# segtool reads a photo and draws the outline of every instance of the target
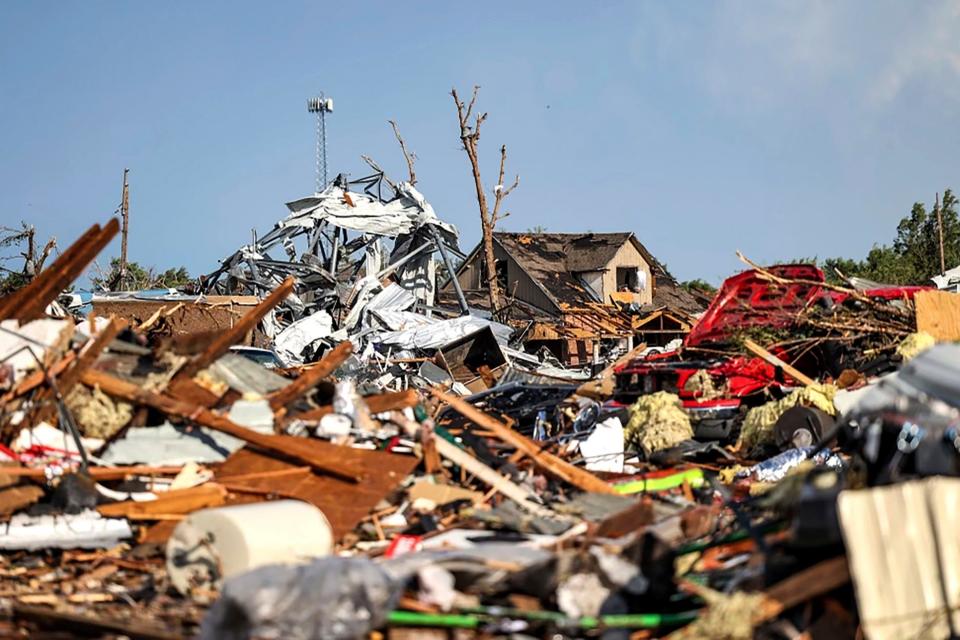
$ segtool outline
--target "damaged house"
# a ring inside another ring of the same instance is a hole
[[[498,279],[507,299],[507,314],[513,322],[526,324],[525,341],[528,347],[546,346],[566,364],[581,365],[596,361],[602,342],[613,342],[629,347],[638,340],[659,345],[684,335],[692,325],[693,317],[704,309],[701,302],[681,287],[660,262],[656,260],[631,232],[605,233],[515,233],[499,232],[494,234],[494,250]],[[488,307],[486,264],[483,259],[482,246],[478,244],[457,269],[456,278],[471,306]],[[453,296],[454,288],[451,279],[441,287],[441,297]]]

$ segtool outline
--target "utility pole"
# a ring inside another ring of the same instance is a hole
[[[939,240],[939,250],[941,271],[941,275],[945,275],[945,254],[944,245],[943,224],[942,213],[939,200],[939,193],[936,193],[934,210],[937,217]]]
[[[121,209],[122,222],[121,233],[121,250],[119,270],[119,289],[123,290],[126,285],[127,277],[127,257],[128,237],[129,209],[128,168],[124,168],[123,179]]]

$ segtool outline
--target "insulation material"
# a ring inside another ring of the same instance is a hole
[[[727,391],[722,387],[718,388],[713,379],[706,370],[700,369],[695,372],[687,381],[684,388],[687,391],[698,393],[697,398],[701,401],[707,401],[724,397]]]
[[[736,592],[732,594],[726,594],[706,588],[700,588],[697,593],[707,602],[707,607],[698,619],[680,633],[681,637],[708,640],[752,640],[754,634],[753,615],[760,607],[764,600],[764,594],[756,593]]]
[[[71,392],[65,400],[67,407],[73,416],[83,435],[99,438],[108,439],[116,433],[133,418],[133,406],[126,402],[115,400],[101,391],[98,387],[91,390],[79,384]]]
[[[798,405],[815,407],[834,417],[838,413],[832,401],[838,389],[832,385],[818,385],[797,389],[782,399],[772,401],[750,410],[744,420],[738,445],[741,450],[750,451],[756,447],[772,443],[774,435],[774,427],[782,414],[791,408]]]
[[[863,630],[869,640],[898,640],[902,638],[945,638],[949,636],[947,609],[952,610],[953,628],[960,628],[960,538],[956,535],[960,527],[960,479],[936,477],[866,490],[843,491],[838,498],[838,510]]]
[[[936,339],[928,333],[922,332],[918,332],[909,335],[899,344],[896,350],[897,355],[901,356],[904,361],[908,361],[930,348],[936,344]]]
[[[635,446],[647,455],[675,446],[681,442],[693,438],[693,432],[689,417],[682,407],[682,403],[677,395],[662,391],[653,394],[642,396],[629,408],[630,418],[624,429],[625,443]]]

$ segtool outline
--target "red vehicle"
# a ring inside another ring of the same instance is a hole
[[[741,408],[767,400],[764,390],[772,390],[775,394],[797,384],[777,368],[756,357],[712,355],[729,345],[737,332],[758,327],[781,329],[790,327],[801,310],[815,303],[828,307],[846,302],[850,295],[821,286],[825,281],[823,272],[813,265],[775,265],[765,271],[790,283],[780,284],[754,270],[745,271],[726,280],[706,311],[684,340],[683,355],[708,354],[703,357],[690,359],[671,353],[636,359],[625,364],[615,372],[616,382],[615,402],[623,404],[633,403],[638,396],[660,391],[678,394],[695,422],[699,422],[698,437],[726,437]],[[722,399],[702,400],[699,391],[689,388],[692,377],[700,370],[706,371],[716,388],[724,390]],[[928,287],[889,287],[864,291],[867,296],[885,299],[912,298],[914,292]]]

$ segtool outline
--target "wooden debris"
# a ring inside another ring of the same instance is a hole
[[[491,431],[504,442],[522,451],[544,470],[582,490],[600,493],[616,494],[615,488],[589,472],[574,466],[550,453],[542,450],[537,444],[458,397],[431,388],[429,392],[478,425]]]
[[[353,353],[353,344],[349,341],[345,341],[333,348],[330,352],[326,353],[320,362],[304,371],[298,378],[286,386],[270,395],[268,399],[272,409],[276,412],[300,397],[342,365]]]
[[[917,331],[927,333],[934,337],[938,341],[960,341],[960,295],[944,291],[935,291],[920,291],[914,296]]]
[[[302,439],[262,434],[234,423],[227,418],[202,407],[152,392],[99,371],[89,370],[83,374],[83,383],[91,387],[98,387],[105,393],[128,401],[153,407],[167,414],[190,420],[200,425],[232,435],[266,451],[298,460],[321,472],[357,483],[361,479],[334,461],[328,458],[317,458],[312,442]]]

